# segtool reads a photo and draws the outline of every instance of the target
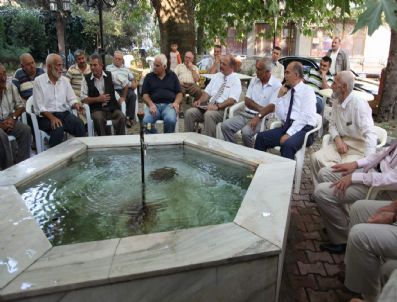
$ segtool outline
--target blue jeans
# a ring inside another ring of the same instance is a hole
[[[296,152],[302,147],[306,133],[314,128],[311,126],[307,125],[296,133],[288,138],[281,147],[280,144],[280,139],[285,133],[281,127],[273,129],[258,133],[255,143],[254,148],[258,150],[265,151],[270,148],[277,147],[275,146],[280,146],[280,154],[284,157],[294,159]],[[310,135],[307,141],[307,146],[310,146],[313,142],[313,135]]]
[[[157,133],[157,131],[154,126],[157,120],[163,120],[164,122],[164,133],[174,133],[175,131],[176,119],[177,118],[175,109],[172,107],[172,103],[161,103],[159,104],[155,104],[157,108],[156,116],[154,116],[150,113],[149,108],[150,107],[145,107],[144,111],[145,113],[144,117],[143,122],[145,125],[149,123],[152,125],[152,129],[151,129],[150,133]]]

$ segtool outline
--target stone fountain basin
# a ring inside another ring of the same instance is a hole
[[[47,172],[67,164],[70,159],[92,149],[127,147],[136,147],[140,145],[139,136],[119,136],[74,138],[8,169],[0,173],[0,300],[41,301],[209,301],[277,301],[281,278],[289,222],[290,202],[295,165],[294,161],[194,133],[153,134],[145,137],[150,149],[150,145],[168,145],[183,144],[256,167],[255,174],[233,222],[167,232],[59,246],[52,246],[36,223],[34,218],[28,210],[16,188],[29,182]]]

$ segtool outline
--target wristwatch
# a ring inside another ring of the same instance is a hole
[[[263,116],[260,112],[257,116],[258,116],[261,120]]]
[[[17,120],[17,117],[13,115],[12,114],[12,119],[15,120]]]

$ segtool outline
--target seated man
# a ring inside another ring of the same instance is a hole
[[[320,244],[320,249],[335,253],[340,253],[344,252],[346,245],[348,233],[349,219],[349,214],[346,206],[366,197],[368,191],[371,186],[377,187],[386,186],[392,190],[397,190],[397,140],[395,140],[391,146],[357,161],[348,163],[336,164],[332,168],[326,167],[322,168],[319,172],[318,177],[320,183],[316,187],[314,193],[314,198],[317,203],[329,237],[330,243],[326,243]]]
[[[330,88],[333,82],[333,77],[329,70],[331,65],[332,61],[330,57],[324,56],[320,63],[320,69],[318,72],[315,68],[311,68],[309,74],[305,78],[305,83],[312,87],[316,94],[316,98],[317,100],[316,105],[316,109],[318,114],[322,114],[324,109],[323,98],[318,92],[323,89],[327,89]]]
[[[76,96],[77,100],[81,101],[80,100],[81,84],[85,75],[89,74],[91,71],[89,64],[87,64],[86,59],[86,55],[84,51],[79,49],[74,52],[75,61],[78,62],[70,67],[67,72],[66,77],[69,79]]]
[[[362,294],[363,298],[368,302],[377,301],[381,288],[381,267],[385,260],[397,259],[397,223],[396,219],[397,215],[397,201],[392,202],[388,201],[372,200],[358,200],[352,207],[350,213],[350,230],[348,239],[345,259],[346,267],[346,272],[345,285],[350,290]]]
[[[335,81],[332,86],[334,102],[329,127],[329,132],[333,141],[332,143],[311,155],[311,162],[313,170],[313,175],[316,179],[319,170],[325,166],[331,167],[335,164],[354,161],[376,152],[377,137],[372,116],[372,111],[367,102],[354,93],[354,75],[349,71],[342,71],[335,76]]]
[[[12,82],[17,88],[21,97],[26,101],[33,93],[33,82],[36,77],[44,73],[44,70],[41,68],[37,68],[33,57],[29,53],[25,53],[20,56],[20,64],[21,68],[17,69],[14,75]]]
[[[183,64],[178,64],[174,70],[174,71],[178,78],[180,82],[182,93],[183,95],[188,94],[194,97],[195,101],[200,97],[202,93],[200,87],[196,84],[200,79],[198,68],[193,64],[194,58],[194,54],[190,51],[186,51]]]
[[[89,105],[94,125],[95,130],[99,136],[109,135],[106,125],[107,120],[111,118],[116,135],[125,135],[125,115],[121,112],[119,103],[125,100],[120,98],[119,102],[116,100],[112,74],[108,71],[103,71],[103,66],[102,59],[100,55],[95,54],[90,56],[90,63],[91,73],[85,75],[81,89],[81,100],[85,103]]]
[[[271,75],[272,63],[271,58],[264,58],[256,62],[256,77],[251,80],[245,98],[245,110],[240,112],[239,114],[225,121],[221,125],[221,129],[225,140],[230,142],[237,143],[234,136],[237,131],[241,130],[243,143],[246,147],[253,147],[254,139],[255,134],[260,131],[262,115],[257,113],[267,105],[268,105],[273,94],[278,92],[278,91],[281,86],[281,82]]]
[[[164,121],[164,133],[171,133],[175,132],[176,118],[179,111],[182,98],[181,88],[177,77],[174,72],[166,70],[167,66],[167,57],[163,54],[155,55],[153,72],[147,74],[144,80],[143,87],[142,86],[143,99],[147,106],[145,109],[145,115],[143,121],[144,125],[150,123],[152,126],[151,133],[156,133],[157,131],[154,126],[157,120],[159,119]]]
[[[0,151],[0,168],[5,169],[12,165],[13,163],[12,159],[15,158],[15,164],[30,157],[31,132],[30,127],[17,120],[20,115],[25,111],[25,107],[16,87],[12,84],[7,82],[7,76],[5,67],[0,63]],[[15,156],[12,156],[12,151],[9,144],[8,135],[12,135],[16,138],[16,142],[18,146]]]
[[[280,82],[283,81],[284,77],[284,67],[280,62],[279,64],[278,60],[280,57],[281,53],[281,49],[279,46],[275,46],[273,49],[272,54],[272,71],[271,69],[272,76],[279,80]]]
[[[238,101],[241,94],[241,83],[237,75],[233,72],[235,65],[235,61],[232,55],[226,55],[221,58],[220,72],[215,75],[207,86],[199,99],[193,103],[193,107],[186,112],[184,123],[185,123],[185,131],[190,132],[194,131],[195,122],[204,122],[204,134],[212,137],[216,137],[216,127],[217,123],[222,122],[224,115],[224,110]],[[202,105],[208,101],[208,106],[202,106]]]
[[[307,85],[303,83],[303,66],[298,62],[291,62],[287,67],[285,74],[285,83],[273,97],[270,104],[260,110],[260,114],[264,116],[274,111],[278,119],[283,120],[283,126],[281,127],[261,132],[257,136],[254,148],[260,150],[265,151],[276,146],[281,146],[280,150],[281,156],[292,159],[294,159],[296,152],[302,147],[306,133],[314,128],[317,122],[316,117],[316,110],[315,105],[316,101],[314,91]],[[307,144],[309,147],[313,142],[313,138],[309,137]]]
[[[213,74],[215,74],[221,71],[220,66],[221,68],[221,57],[222,49],[221,45],[215,45],[214,48],[214,53],[211,62],[211,66],[208,72],[208,73]]]
[[[113,64],[107,66],[106,70],[112,73],[114,88],[118,92],[120,96],[119,103],[126,101],[126,123],[127,127],[131,127],[135,120],[135,106],[137,99],[137,97],[134,91],[137,87],[137,83],[135,80],[133,75],[128,68],[124,67],[123,53],[119,51],[114,51]]]
[[[74,136],[79,137],[85,136],[85,130],[82,121],[75,116],[70,111],[71,108],[82,110],[77,100],[73,90],[68,80],[62,75],[63,67],[63,62],[61,57],[56,54],[49,54],[46,59],[47,72],[39,76],[34,80],[33,89],[33,103],[36,112],[40,113],[38,120],[39,128],[50,134],[49,146],[52,147],[61,143],[64,139],[64,130]]]

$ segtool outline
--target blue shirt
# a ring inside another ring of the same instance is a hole
[[[161,79],[153,72],[147,74],[144,80],[142,88],[142,94],[148,94],[153,102],[157,104],[164,103],[170,103],[174,102],[177,94],[181,92],[181,89],[179,81],[175,73],[171,71],[167,71],[165,77]]]
[[[21,97],[25,99],[28,99],[33,93],[33,85],[34,79],[44,73],[44,70],[41,68],[36,68],[36,73],[34,78],[30,78],[21,67],[15,73],[12,82],[17,88]]]

